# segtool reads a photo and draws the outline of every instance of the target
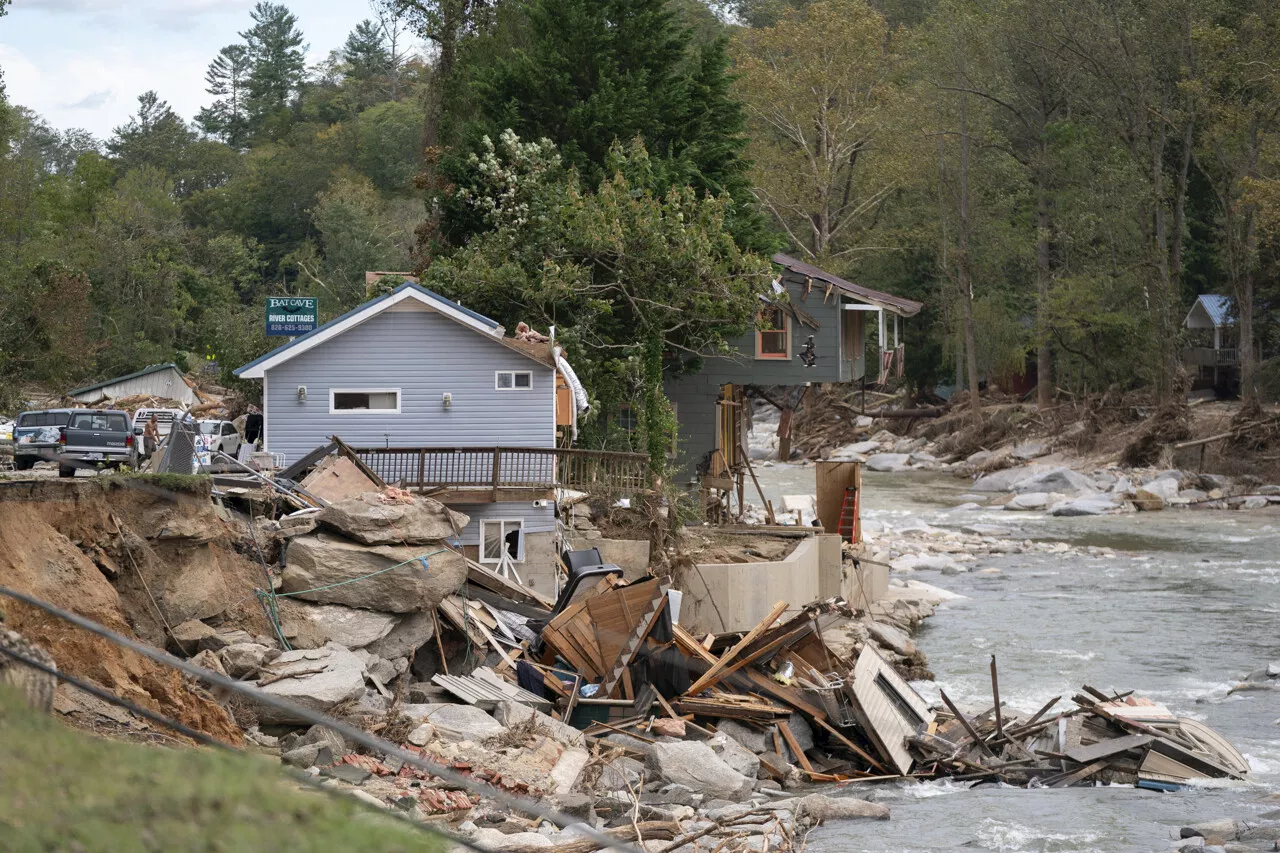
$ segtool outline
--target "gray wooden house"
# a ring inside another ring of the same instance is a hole
[[[674,405],[678,429],[677,461],[681,482],[722,482],[740,475],[744,456],[745,386],[802,386],[814,383],[849,383],[880,380],[886,373],[899,376],[905,353],[900,337],[900,320],[918,314],[923,304],[859,285],[781,253],[772,256],[777,272],[771,292],[762,295],[758,328],[736,341],[731,356],[708,356],[699,372],[670,378],[663,389]],[[869,367],[866,362],[866,344],[869,328],[877,328],[882,351],[893,356]]]
[[[67,392],[69,397],[87,405],[94,405],[131,396],[142,395],[152,396],[162,400],[174,400],[187,406],[202,402],[193,385],[176,365],[171,362],[151,366],[127,375],[103,381]]]
[[[387,482],[425,492],[471,517],[458,539],[465,552],[484,563],[496,563],[507,550],[524,579],[540,591],[551,595],[554,579],[555,489],[559,486],[591,487],[594,478],[633,476],[637,467],[632,459],[567,449],[578,408],[573,395],[577,379],[554,344],[508,338],[500,324],[414,283],[405,283],[389,294],[370,301],[236,370],[236,376],[263,381],[264,447],[290,463],[337,436],[357,450],[363,460]]]

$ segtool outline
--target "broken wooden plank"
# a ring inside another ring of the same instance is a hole
[[[1151,735],[1137,734],[1115,738],[1086,746],[1074,747],[1066,750],[1065,754],[1071,760],[1083,765],[1147,745],[1155,739]]]
[[[888,769],[864,750],[859,747],[825,720],[820,718],[815,718],[814,721],[845,746],[872,766],[884,773],[889,773]]]
[[[999,689],[996,656],[993,654],[990,661],[990,673],[994,707],[996,730],[997,735],[1002,738],[1005,736]]]
[[[804,752],[800,748],[786,721],[778,721],[777,727],[783,739],[788,747],[795,756],[802,769],[811,774],[814,772],[813,766]]]
[[[757,638],[760,634],[769,629],[781,614],[786,611],[789,604],[785,601],[779,601],[774,605],[769,614],[723,656],[688,689],[687,694],[695,695],[721,679],[724,672],[743,649]]]
[[[1066,787],[1076,782],[1081,781],[1107,767],[1109,762],[1104,759],[1092,763],[1071,772],[1043,780],[1044,784],[1048,787]]]

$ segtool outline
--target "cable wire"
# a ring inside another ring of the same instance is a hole
[[[252,698],[257,703],[288,713],[295,718],[331,728],[350,741],[393,757],[442,779],[489,798],[512,810],[529,814],[563,828],[576,824],[576,831],[601,843],[604,849],[630,853],[641,853],[638,849],[559,811],[549,808],[534,800],[521,798],[403,749],[399,746],[342,721],[264,692],[247,684],[192,664],[146,644],[119,634],[91,620],[5,586],[0,586],[0,594],[44,611],[157,662],[179,670],[203,681]]]

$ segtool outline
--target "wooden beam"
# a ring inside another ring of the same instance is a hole
[[[890,772],[884,765],[854,743],[825,720],[815,717],[815,722],[853,752],[882,773],[888,774]]]
[[[723,656],[686,691],[688,695],[695,695],[721,679],[725,671],[736,656],[748,645],[756,639],[765,631],[769,629],[781,614],[786,611],[789,604],[785,601],[779,601],[774,606],[764,620],[758,624],[727,653]]]
[[[796,755],[797,761],[806,772],[812,774],[814,771],[813,766],[805,754],[800,748],[786,721],[779,721],[776,725],[784,740],[791,751]]]

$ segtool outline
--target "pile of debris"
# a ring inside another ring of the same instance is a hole
[[[1242,779],[1249,769],[1246,759],[1219,734],[1198,720],[1177,717],[1165,707],[1128,693],[1108,695],[1086,684],[1072,699],[1075,707],[1047,717],[1062,697],[1055,697],[1027,719],[1006,713],[1000,703],[995,658],[992,662],[993,707],[977,716],[968,717],[942,692],[949,715],[940,713],[935,724],[908,740],[917,762],[917,775],[950,776],[957,779],[993,781],[1028,787],[1065,787],[1074,785],[1123,784],[1158,790],[1175,790],[1193,780],[1217,778]]]

